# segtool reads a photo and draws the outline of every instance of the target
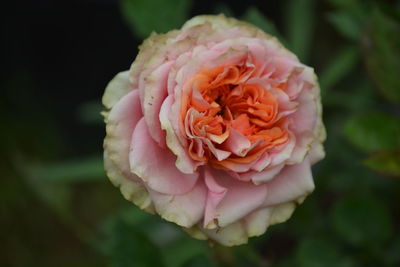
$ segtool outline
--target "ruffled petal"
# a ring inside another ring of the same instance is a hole
[[[168,147],[177,157],[176,162],[176,166],[181,172],[189,174],[194,173],[197,167],[202,164],[197,163],[192,160],[189,155],[187,150],[180,142],[178,138],[175,134],[175,132],[169,120],[168,115],[171,110],[171,108],[174,99],[173,96],[168,96],[164,101],[161,107],[159,117],[161,124],[162,129],[166,131],[166,143]]]

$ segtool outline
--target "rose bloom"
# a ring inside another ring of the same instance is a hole
[[[140,51],[129,71],[119,73],[108,85],[103,96],[103,103],[107,109],[104,113],[107,133],[104,143],[104,158],[107,175],[115,186],[119,187],[124,197],[146,211],[159,214],[163,218],[179,225],[192,236],[199,239],[209,239],[228,246],[246,243],[249,237],[262,235],[270,225],[286,221],[296,208],[314,188],[311,165],[324,157],[322,143],[326,137],[321,118],[320,90],[313,69],[300,63],[297,57],[281,45],[278,40],[252,25],[220,15],[216,16],[197,16],[186,22],[180,30],[174,30],[164,34],[152,34],[140,47]]]

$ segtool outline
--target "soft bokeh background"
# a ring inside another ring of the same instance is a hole
[[[78,0],[63,1],[38,0],[34,1],[2,1],[0,11],[2,46],[1,66],[0,197],[0,266],[130,266],[149,267],[240,266],[400,266],[400,1],[324,0],[250,1],[130,0]],[[265,236],[251,239],[248,245],[233,248],[211,247],[207,242],[191,239],[176,226],[141,211],[124,199],[105,177],[102,165],[102,140],[105,134],[102,121],[100,100],[107,82],[118,72],[129,68],[137,53],[137,47],[151,31],[164,32],[178,27],[191,16],[207,13],[224,13],[253,23],[277,37],[305,63],[313,66],[320,79],[324,108],[324,120],[327,128],[326,159],[314,167],[316,190],[296,211],[287,223],[270,227]]]

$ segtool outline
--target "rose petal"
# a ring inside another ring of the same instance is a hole
[[[109,157],[106,150],[104,153],[104,162],[106,174],[114,185],[114,186],[119,187],[122,194],[127,200],[132,202],[140,208],[152,213],[154,212],[154,208],[150,197],[148,192],[140,179],[135,175],[131,173],[127,174],[123,174],[115,165]]]
[[[273,208],[262,208],[264,209],[257,210],[248,215],[244,220],[245,227],[248,235],[250,237],[257,236],[261,235],[265,233],[269,225],[269,219],[270,219]]]
[[[251,183],[238,181],[225,172],[224,171],[212,170],[211,174],[221,187],[226,188],[226,193],[215,208],[215,210],[206,210],[211,214],[216,214],[216,219],[218,222],[218,226],[223,227],[237,220],[239,220],[254,210],[260,207],[265,201],[267,197],[267,189],[266,185],[259,185],[257,186]],[[213,208],[212,205],[206,207]],[[207,199],[207,201],[212,201],[211,199]]]
[[[146,124],[143,117],[138,123],[132,136],[131,152],[130,152],[129,156],[131,171],[140,177],[152,189],[160,193],[177,195],[187,193],[192,189],[196,182],[198,177],[198,173],[188,174],[184,174],[177,169],[175,165],[176,157],[167,149],[163,149],[156,144],[154,140],[150,136]]]
[[[159,117],[161,124],[162,129],[166,130],[166,143],[168,147],[177,157],[176,162],[176,166],[181,172],[189,174],[194,173],[196,169],[201,163],[197,162],[197,163],[192,160],[189,155],[187,150],[180,142],[178,138],[175,134],[175,132],[169,120],[168,115],[171,110],[171,107],[174,99],[173,96],[168,96],[164,101],[161,107]]]
[[[209,229],[216,228],[217,226],[214,222],[213,220],[217,217],[216,214],[216,208],[225,195],[227,190],[226,188],[219,185],[215,180],[213,175],[211,174],[209,169],[207,168],[204,173],[205,182],[208,189],[206,206],[204,220],[204,227]]]
[[[103,105],[107,108],[110,109],[124,96],[129,93],[132,89],[129,82],[129,71],[125,71],[117,74],[108,84],[103,95],[102,100]]]
[[[205,185],[203,181],[199,180],[198,179],[198,183],[194,186],[192,190],[182,195],[171,195],[159,193],[153,190],[149,190],[151,197],[154,202],[155,210],[160,214],[162,218],[175,223],[183,227],[191,227],[195,224],[199,222],[204,215],[204,209],[206,201],[207,190]]]
[[[146,80],[146,84],[144,90],[144,98],[143,103],[144,117],[149,130],[151,136],[161,147],[165,148],[165,134],[163,130],[162,132],[159,116],[161,106],[163,102],[167,95],[167,84],[168,74],[170,69],[173,62],[166,62],[160,66],[149,75]]]
[[[314,184],[311,171],[311,167],[307,158],[303,162],[295,165],[286,166],[279,174],[279,175],[266,184],[269,193],[263,206],[271,206],[280,204],[297,199],[310,193],[314,190]]]
[[[233,128],[230,129],[230,134],[226,141],[223,143],[221,147],[225,150],[230,151],[238,156],[245,156],[247,153],[252,144],[251,143],[245,136],[238,131]]]
[[[248,239],[248,236],[244,226],[241,222],[236,222],[219,229],[208,229],[200,228],[203,233],[211,239],[216,241],[221,244],[225,246],[232,246],[239,245],[247,243]]]
[[[121,98],[119,102],[115,104],[108,115],[106,129],[107,135],[104,142],[104,147],[108,154],[108,156],[121,171],[126,174],[130,173],[129,162],[129,149],[131,141],[131,137],[135,126],[142,117],[138,92],[139,91],[135,90]]]

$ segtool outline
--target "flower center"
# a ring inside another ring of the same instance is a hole
[[[189,101],[184,111],[186,118],[185,124],[187,129],[188,136],[196,138],[206,138],[213,143],[206,146],[206,150],[210,150],[211,144],[215,149],[228,150],[225,141],[229,142],[229,136],[240,136],[235,138],[244,138],[248,140],[251,145],[258,142],[256,150],[261,147],[265,148],[285,143],[289,137],[283,126],[283,122],[278,115],[278,103],[276,95],[267,86],[261,79],[252,76],[253,70],[247,67],[239,66],[229,66],[203,70],[192,79],[192,92],[189,97]],[[252,153],[238,153],[233,157],[245,157]],[[217,157],[215,152],[208,154],[213,158]],[[199,154],[199,149],[192,149],[198,151],[192,154]],[[195,156],[193,157],[199,160],[199,157]],[[207,143],[204,139],[200,139],[204,142]]]

